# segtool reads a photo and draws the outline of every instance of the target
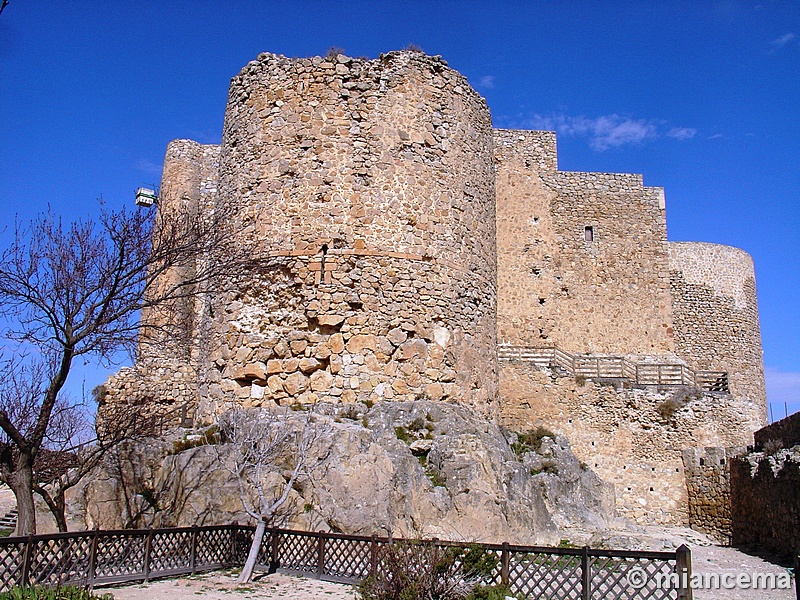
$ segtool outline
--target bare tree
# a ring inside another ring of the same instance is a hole
[[[53,442],[40,451],[34,464],[33,490],[41,497],[49,509],[60,532],[66,532],[68,528],[66,517],[66,492],[77,485],[105,461],[111,452],[126,442],[136,441],[152,433],[148,421],[142,419],[136,407],[126,406],[116,409],[113,420],[106,421],[101,435],[86,439],[87,434],[94,434],[93,425],[87,410],[80,404],[68,404],[53,421]]]
[[[8,443],[0,458],[0,477],[14,492],[19,507],[17,534],[35,533],[36,527],[33,500],[35,460],[47,446],[63,390],[75,358],[88,355],[106,363],[114,360],[122,349],[133,350],[139,337],[156,339],[148,329],[156,328],[168,335],[170,327],[180,329],[167,307],[200,294],[205,285],[234,281],[227,274],[243,272],[257,252],[229,235],[232,218],[219,209],[210,214],[195,212],[161,214],[145,210],[111,212],[103,209],[100,219],[79,221],[66,226],[50,212],[41,215],[27,226],[15,225],[10,245],[0,255],[0,315],[3,319],[5,346],[17,355],[0,376],[0,425]],[[142,311],[159,314],[140,323]]]
[[[241,499],[244,509],[256,523],[256,529],[245,565],[239,577],[239,583],[250,581],[267,526],[284,525],[290,515],[284,509],[292,489],[311,473],[321,463],[321,457],[313,456],[312,445],[328,428],[313,411],[298,413],[286,407],[256,409],[233,409],[223,414],[220,420],[220,437],[232,454],[229,461],[220,461],[237,479]]]

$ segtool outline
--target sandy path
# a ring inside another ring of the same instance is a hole
[[[154,581],[148,584],[114,588],[109,588],[116,600],[196,600],[199,596],[206,600],[286,599],[309,600],[354,600],[356,596],[351,586],[280,574],[262,576],[259,580],[244,586],[237,586],[235,576],[228,572],[216,572],[192,577]],[[693,572],[698,573],[721,573],[786,573],[786,569],[735,549],[713,545],[693,546]],[[694,590],[694,600],[795,600],[795,590],[769,590],[725,589],[703,590]]]
[[[110,591],[117,600],[197,600],[200,596],[205,600],[274,599],[311,600],[353,600],[355,595],[351,586],[279,574],[265,576],[254,582],[241,586],[236,585],[236,576],[228,572],[218,572],[191,577],[161,580],[139,585],[115,588],[97,589],[99,593]]]
[[[773,563],[767,562],[760,558],[742,552],[734,548],[713,545],[692,548],[694,573],[731,573],[735,575],[742,573],[766,573],[787,574],[787,569]],[[736,589],[694,590],[694,600],[796,600],[794,588],[788,590],[782,589],[767,590],[763,589]]]

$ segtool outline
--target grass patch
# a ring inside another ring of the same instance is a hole
[[[543,438],[548,437],[554,440],[557,435],[545,427],[539,426],[537,429],[523,433],[516,433],[517,441],[511,444],[511,449],[518,457],[527,452],[533,451],[537,452],[541,449]]]
[[[398,440],[402,441],[407,444],[409,444],[415,436],[411,435],[406,427],[402,426],[396,426],[395,429],[395,434]]]
[[[431,468],[427,468],[425,472],[426,475],[433,485],[435,487],[445,487],[446,481],[439,472],[439,471]]]
[[[217,425],[213,425],[203,431],[198,437],[184,438],[173,442],[173,447],[170,454],[174,455],[189,449],[207,445],[214,445],[218,444],[220,440],[219,429]]]

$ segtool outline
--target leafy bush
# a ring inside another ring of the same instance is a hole
[[[0,593],[0,600],[114,600],[113,594],[108,593],[100,595],[96,595],[88,590],[71,586],[60,587],[56,588],[45,588],[37,586],[24,588],[16,587],[7,592]]]

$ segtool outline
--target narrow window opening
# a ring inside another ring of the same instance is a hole
[[[594,240],[594,234],[593,227],[591,226],[586,226],[584,229],[584,240],[587,242],[593,242]]]
[[[325,260],[328,249],[328,245],[324,243],[321,247],[321,254],[322,254],[320,262],[320,283],[324,283],[325,279]]]
[[[545,304],[546,299],[540,297],[538,300],[539,304],[541,305]]]
[[[705,466],[705,460],[702,458],[700,458],[700,466]]]

